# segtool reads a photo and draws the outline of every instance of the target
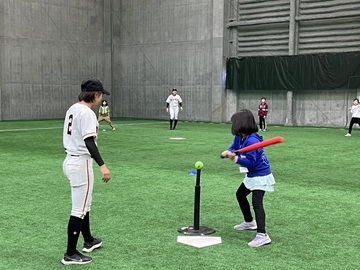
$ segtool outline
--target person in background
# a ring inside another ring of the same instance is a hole
[[[360,124],[360,110],[359,99],[355,98],[353,101],[353,103],[352,107],[349,108],[349,110],[352,114],[351,123],[350,121],[348,133],[344,136],[349,137],[351,137],[352,129],[354,124],[357,123],[359,126]]]
[[[258,114],[259,120],[260,130],[265,131],[267,131],[267,119],[268,109],[268,105],[266,102],[266,98],[262,96],[261,101],[258,107]]]
[[[101,121],[105,121],[109,124],[113,131],[115,130],[115,127],[112,122],[110,118],[110,108],[107,101],[103,99],[102,104],[99,108],[99,112],[98,119],[99,125]]]
[[[177,94],[177,89],[175,88],[172,89],[172,94],[170,95],[169,96],[166,101],[167,106],[166,108],[166,112],[169,112],[170,116],[170,130],[175,130],[177,125],[178,119],[179,109],[179,107],[181,111],[183,110],[181,97]]]

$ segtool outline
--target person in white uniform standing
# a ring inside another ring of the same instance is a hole
[[[351,123],[350,121],[348,133],[344,136],[349,137],[351,137],[352,129],[354,124],[357,123],[359,126],[360,124],[360,108],[359,99],[355,98],[353,101],[353,103],[352,107],[349,108],[349,110],[352,114]]]
[[[79,102],[71,106],[66,113],[63,132],[63,143],[66,153],[66,157],[63,163],[63,171],[70,184],[71,190],[72,207],[67,229],[67,249],[61,262],[63,265],[76,264],[84,264],[92,262],[92,258],[84,255],[77,250],[77,244],[80,233],[82,234],[84,239],[83,252],[91,252],[102,245],[102,239],[93,237],[90,230],[90,218],[89,216],[94,182],[93,163],[93,159],[98,164],[102,176],[102,180],[106,183],[110,180],[110,173],[101,156],[97,147],[98,122],[96,115],[92,109],[96,107],[101,101],[104,94],[111,94],[104,89],[101,81],[95,78],[82,81],[81,92],[78,97]]]
[[[172,94],[167,98],[166,103],[167,103],[166,112],[169,112],[170,116],[170,130],[175,130],[177,125],[179,111],[179,107],[181,111],[183,110],[181,97],[177,94],[177,89],[175,88],[172,89]]]

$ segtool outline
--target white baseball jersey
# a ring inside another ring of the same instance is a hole
[[[360,118],[360,105],[353,105],[351,108],[352,117],[355,118]]]
[[[64,124],[63,135],[63,144],[67,154],[72,155],[90,155],[90,154],[85,144],[84,139],[91,137],[95,137],[95,141],[96,141],[98,130],[98,123],[96,115],[89,107],[85,105],[80,103],[76,103],[70,107],[66,113]]]
[[[172,107],[178,107],[180,102],[181,104],[182,102],[182,100],[180,96],[176,94],[175,96],[173,95],[169,95],[169,96],[166,101],[166,103],[169,103],[169,106]]]

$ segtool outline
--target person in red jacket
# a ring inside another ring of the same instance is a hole
[[[263,97],[261,98],[261,102],[258,107],[258,112],[259,120],[260,130],[265,131],[267,131],[267,122],[266,120],[268,112],[268,104],[266,103],[266,99],[267,98]]]

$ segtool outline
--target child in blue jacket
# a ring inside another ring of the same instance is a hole
[[[232,143],[228,149],[222,152],[221,156],[229,158],[235,163],[240,165],[240,171],[247,172],[244,179],[236,193],[236,197],[240,208],[244,218],[243,222],[233,227],[237,230],[258,230],[254,239],[247,244],[251,247],[259,247],[270,243],[271,240],[265,229],[265,213],[263,205],[263,199],[266,191],[274,191],[275,180],[272,174],[269,161],[262,147],[258,149],[242,153],[234,153],[234,151],[242,148],[262,141],[263,137],[257,134],[258,128],[253,115],[250,110],[244,109],[230,117],[232,125],[231,129],[232,133],[235,137]],[[252,192],[252,204],[255,215],[255,221],[253,218],[247,196]]]

